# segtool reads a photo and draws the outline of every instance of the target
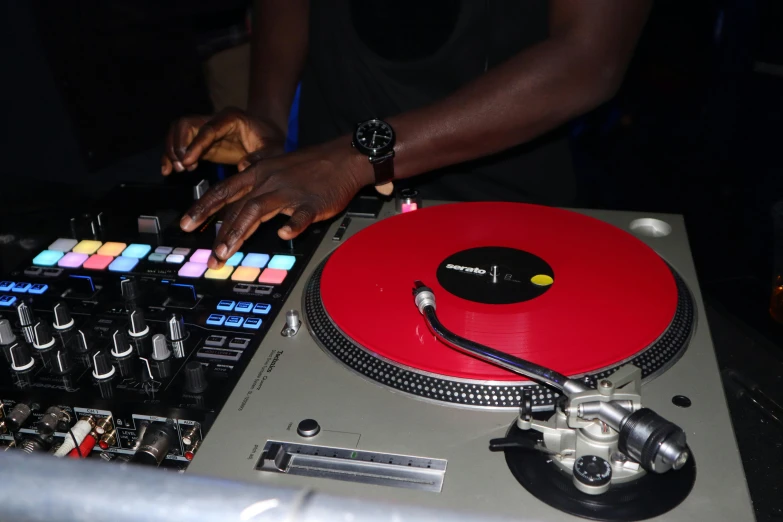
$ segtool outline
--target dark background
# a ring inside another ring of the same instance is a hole
[[[572,143],[583,196],[580,206],[684,214],[723,370],[738,369],[782,400],[783,327],[772,321],[767,312],[774,266],[771,205],[783,197],[783,171],[780,154],[783,133],[783,0],[658,0],[623,87],[615,99],[572,124]],[[244,1],[211,2],[132,0],[61,2],[6,0],[6,32],[10,41],[3,51],[4,110],[7,130],[1,142],[0,237],[4,254],[25,251],[53,220],[65,220],[120,180],[163,182],[158,170],[162,140],[171,121],[185,114],[212,111],[203,76],[204,44],[214,32],[242,18]],[[760,520],[783,519],[779,492],[781,462],[763,458],[769,454],[783,455],[783,429],[767,422],[727,383],[735,424]],[[195,175],[175,175],[165,183],[191,184]],[[215,177],[215,167],[206,166],[198,173],[200,177]]]

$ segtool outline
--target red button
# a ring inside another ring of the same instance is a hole
[[[107,255],[94,254],[85,262],[83,266],[85,269],[96,270],[105,270],[108,266],[114,259],[114,257]]]
[[[287,271],[280,269],[266,268],[261,274],[258,280],[259,283],[273,284],[274,285],[282,283],[287,275]]]

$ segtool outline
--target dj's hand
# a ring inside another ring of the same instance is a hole
[[[342,211],[362,187],[374,181],[373,169],[368,160],[350,146],[350,137],[338,140],[277,157],[256,161],[245,170],[213,187],[195,203],[181,220],[181,228],[187,232],[197,229],[207,218],[228,205],[213,251],[208,263],[210,268],[217,269],[240,248],[244,241],[254,233],[259,225],[280,213],[291,217],[277,233],[283,240],[293,239],[312,223],[330,218]]]
[[[255,118],[239,109],[230,108],[222,111],[213,116],[192,116],[179,119],[170,128],[161,162],[162,175],[168,175],[174,170],[179,172],[192,171],[198,166],[198,161],[202,159],[218,163],[237,165],[241,171],[249,165],[248,154],[255,153],[255,158],[276,156],[284,152],[285,134],[273,123]]]

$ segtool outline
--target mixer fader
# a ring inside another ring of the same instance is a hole
[[[108,195],[94,210],[53,226],[51,241],[23,264],[0,278],[0,341],[5,367],[0,372],[0,446],[73,457],[97,456],[182,469],[191,461],[220,409],[264,336],[282,334],[268,329],[321,239],[323,229],[316,225],[294,242],[284,242],[275,234],[284,217],[265,224],[221,270],[207,269],[207,261],[220,221],[209,221],[192,235],[180,231],[177,220],[193,201],[189,194],[178,189],[123,185]]]

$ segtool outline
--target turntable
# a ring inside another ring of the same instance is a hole
[[[389,203],[377,218],[352,216],[334,223],[279,317],[252,360],[187,472],[433,507],[528,520],[753,520],[752,509],[721,385],[682,219],[677,216],[641,216],[626,212],[572,211],[512,203],[433,204],[401,214]]]

